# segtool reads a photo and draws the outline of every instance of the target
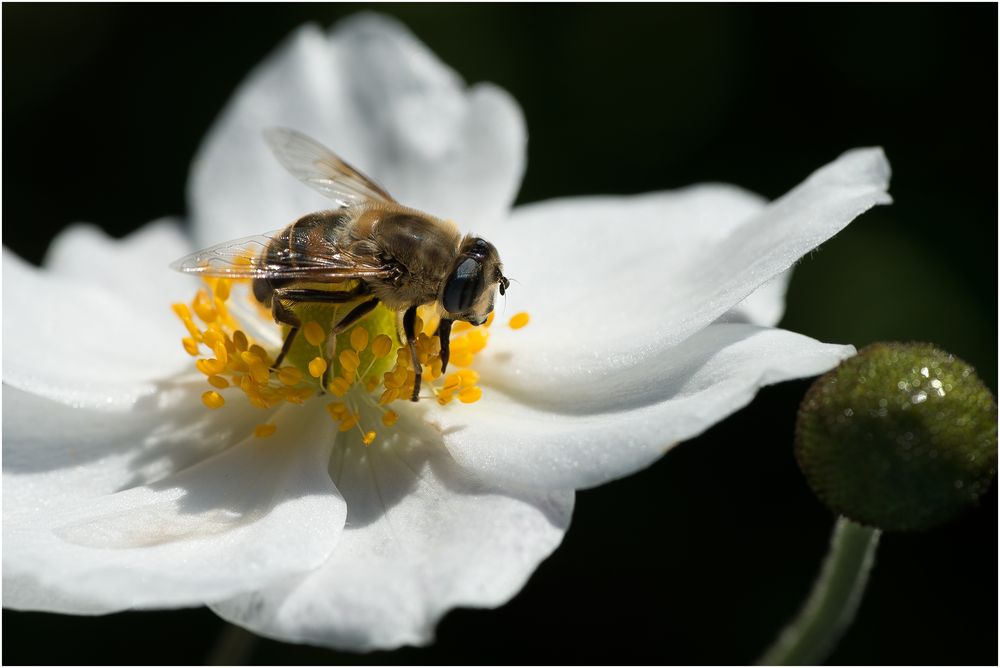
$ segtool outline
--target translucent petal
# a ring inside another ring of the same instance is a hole
[[[278,228],[311,211],[336,208],[336,204],[294,180],[270,153],[260,134],[266,127],[283,126],[309,135],[383,186],[399,202],[460,223],[466,229],[475,229],[505,216],[517,190],[524,167],[526,135],[521,111],[510,96],[493,85],[466,86],[455,72],[442,63],[402,25],[385,17],[365,13],[342,22],[328,35],[313,25],[298,30],[243,82],[205,140],[194,163],[188,191],[193,208],[195,240],[204,245]]]
[[[460,464],[502,483],[532,485],[540,488],[591,487],[645,468],[680,441],[691,438],[749,403],[759,387],[785,380],[820,374],[855,352],[853,347],[825,344],[791,332],[739,324],[713,324],[677,346],[648,357],[642,366],[627,366],[592,382],[584,377],[562,391],[544,395],[524,390],[530,378],[515,385],[493,382],[498,359],[481,369],[485,390],[481,401],[454,411],[452,407],[434,408],[429,418],[443,431],[446,447]]]
[[[439,435],[405,418],[395,425],[394,436],[380,437],[370,448],[337,446],[331,465],[333,477],[348,503],[348,521],[339,546],[328,561],[309,575],[213,606],[220,615],[263,635],[280,639],[355,650],[386,649],[408,644],[421,645],[432,641],[435,623],[452,607],[491,607],[503,604],[519,591],[535,568],[558,545],[568,525],[573,505],[573,492],[556,490],[524,491],[518,487],[487,484],[457,467],[441,446]]]

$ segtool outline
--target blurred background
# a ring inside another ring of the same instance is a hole
[[[624,6],[380,5],[378,10],[395,16],[468,81],[493,81],[510,91],[523,107],[529,131],[529,159],[519,203],[580,194],[646,192],[706,181],[728,181],[775,198],[850,147],[881,144],[892,162],[894,206],[874,209],[799,264],[791,284],[783,326],[826,341],[863,345],[878,340],[929,340],[972,363],[995,393],[997,388],[996,5],[969,6]],[[801,605],[824,554],[833,518],[810,493],[792,457],[793,424],[807,380],[765,389],[751,406],[631,478],[581,493],[566,541],[511,603],[496,611],[455,610],[444,619],[433,647],[359,656],[260,639],[249,654],[253,663],[751,663]],[[117,237],[163,215],[184,215],[188,161],[235,86],[287,33],[306,20],[328,25],[362,7],[349,5],[3,5],[3,243],[35,263],[61,228],[75,221],[94,222]],[[995,664],[997,660],[997,498],[995,484],[980,506],[952,525],[922,534],[886,535],[857,621],[829,661],[838,664]],[[202,663],[226,625],[203,609],[119,614],[94,618],[3,611],[5,663]]]

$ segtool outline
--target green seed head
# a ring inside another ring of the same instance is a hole
[[[997,405],[994,397],[965,362],[930,345],[889,343],[870,345],[815,382],[802,402],[797,421],[796,458],[812,489],[830,509],[853,520],[885,530],[920,530],[944,523],[962,512],[989,488],[997,469]]]

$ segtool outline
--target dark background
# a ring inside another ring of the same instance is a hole
[[[801,263],[792,282],[783,326],[827,341],[928,340],[971,362],[997,391],[996,5],[958,6],[385,6],[468,81],[492,80],[509,90],[524,108],[529,131],[529,162],[519,202],[579,194],[644,192],[702,181],[729,181],[775,198],[849,147],[881,144],[892,162],[894,205],[870,212]],[[804,598],[824,552],[833,517],[808,492],[791,452],[794,414],[808,381],[765,389],[754,404],[634,477],[579,494],[573,525],[563,545],[510,604],[496,611],[454,611],[443,620],[434,647],[358,656],[260,639],[249,660],[261,663],[741,663],[753,661]],[[161,215],[185,213],[184,186],[191,155],[235,86],[292,28],[309,19],[328,25],[358,6],[228,6],[3,5],[3,243],[38,262],[51,238],[71,221],[91,221],[120,236]],[[950,526],[918,535],[886,535],[857,621],[831,659],[832,663],[995,664],[997,660],[997,499],[995,485],[979,508]],[[205,609],[87,618],[3,611],[5,663],[201,663],[226,625]]]

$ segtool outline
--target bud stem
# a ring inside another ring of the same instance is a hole
[[[840,516],[834,527],[828,552],[821,571],[805,604],[796,618],[782,632],[776,641],[758,661],[758,665],[814,665],[823,662],[852,622],[862,598],[873,563],[880,534],[879,530],[860,525]]]

